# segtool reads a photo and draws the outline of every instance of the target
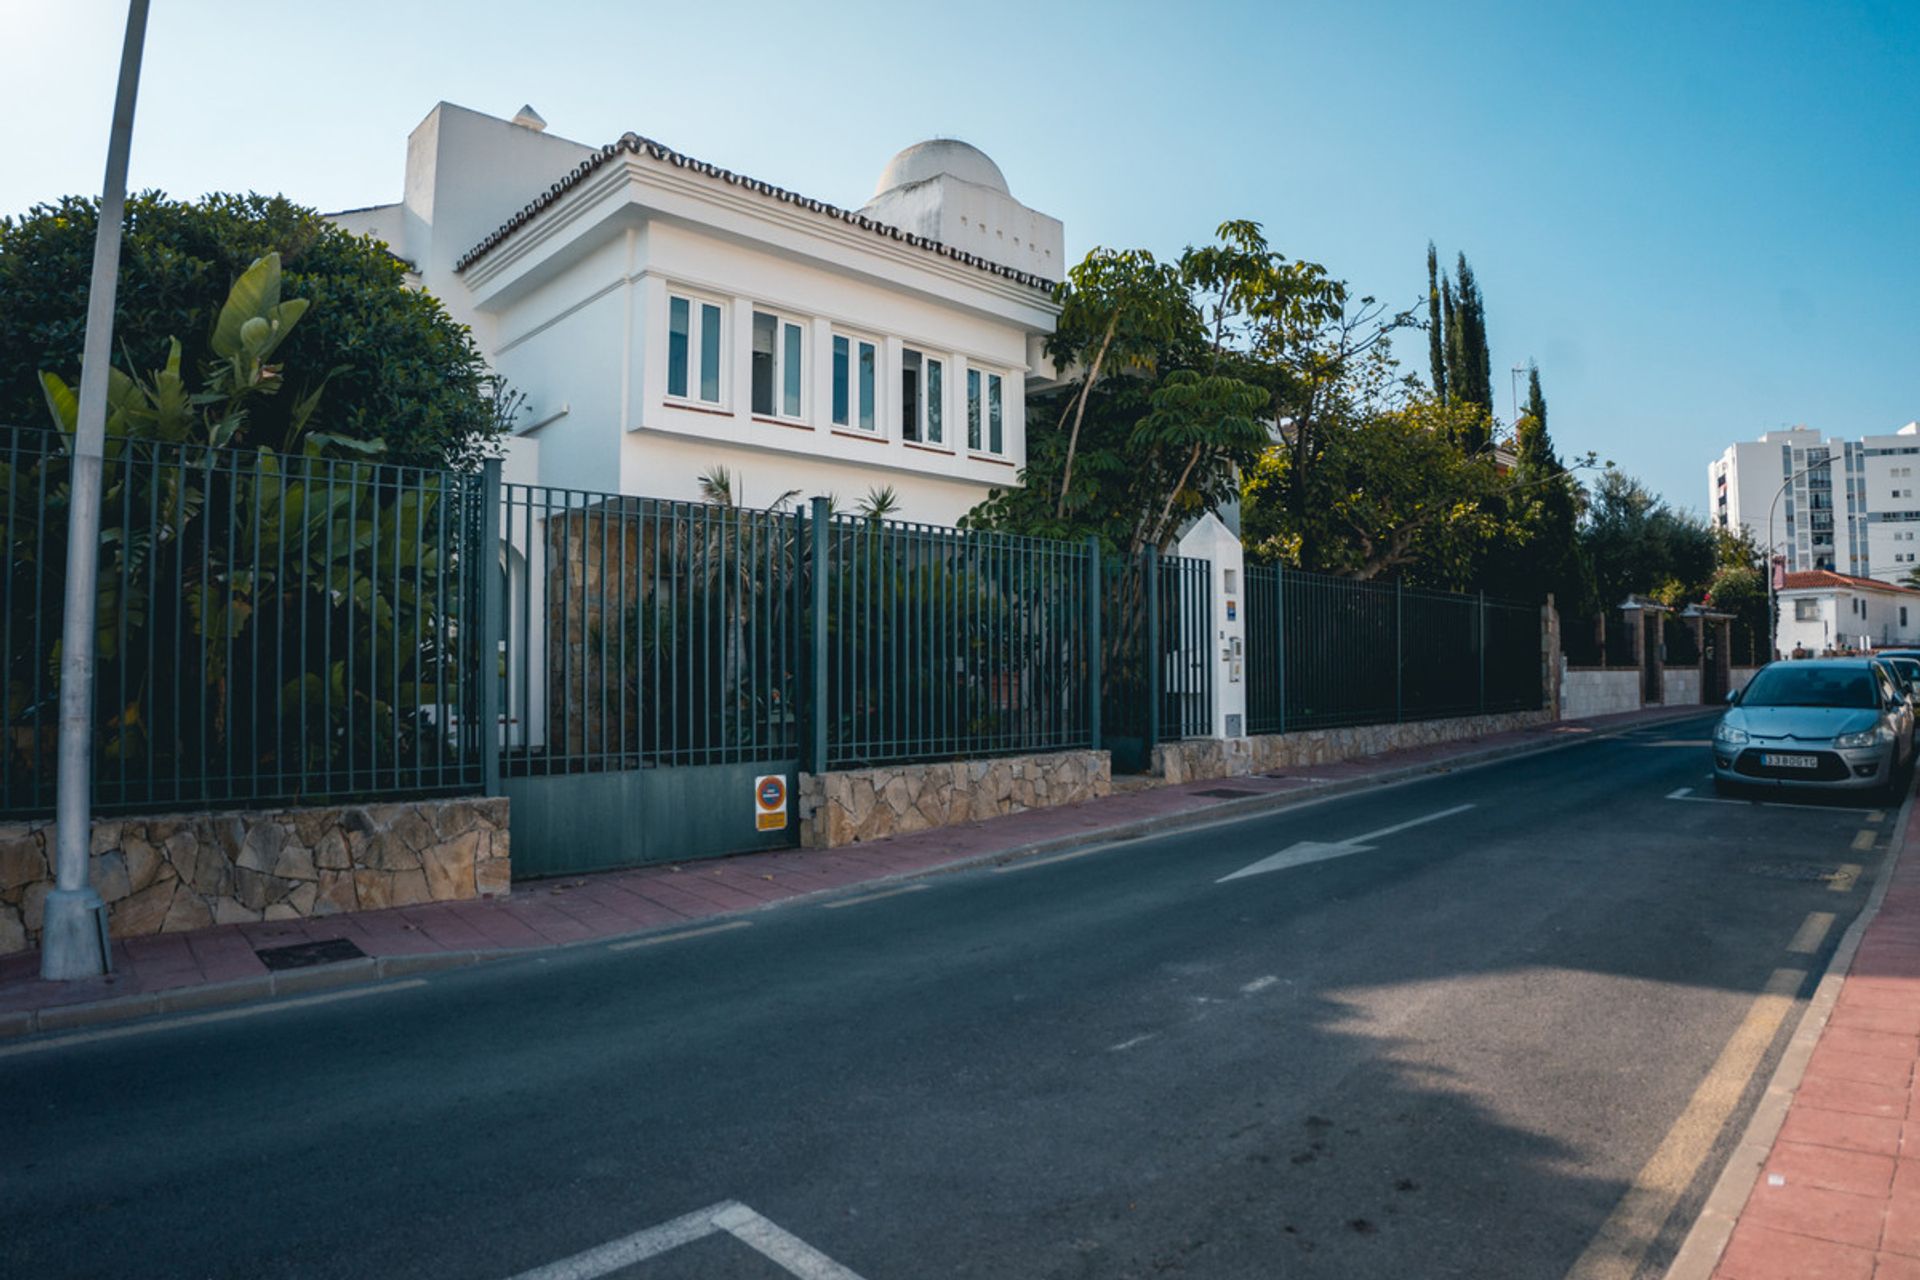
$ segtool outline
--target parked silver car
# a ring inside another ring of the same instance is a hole
[[[1712,744],[1715,788],[1724,793],[1755,786],[1873,789],[1893,794],[1906,777],[1913,758],[1914,712],[1886,666],[1866,658],[1776,662],[1759,670],[1745,688],[1730,697],[1731,706],[1715,727]]]

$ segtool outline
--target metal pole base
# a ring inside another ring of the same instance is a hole
[[[109,971],[106,935],[102,926],[105,903],[91,887],[77,890],[54,889],[47,894],[44,911],[41,976],[45,980],[62,981],[102,976]]]

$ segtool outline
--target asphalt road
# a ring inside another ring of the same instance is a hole
[[[1833,805],[1780,807],[1706,800],[1705,720],[1074,856],[938,877],[916,889],[827,909],[818,900],[754,913],[748,925],[617,951],[599,946],[450,973],[398,989],[0,1056],[0,1270],[8,1276],[423,1277],[504,1280],[728,1201],[734,1233],[708,1225],[628,1239],[627,1254],[544,1275],[668,1277],[1565,1277],[1635,1187],[1641,1217],[1622,1272],[1657,1276],[1678,1245],[1883,856],[1895,815]],[[1727,1076],[1729,1045],[1754,1037],[1756,998],[1781,982],[1796,1001],[1783,1020],[1759,1025],[1755,1061]],[[1713,1079],[1737,1106],[1702,1129],[1698,1102]],[[1288,848],[1298,865],[1223,879]],[[1355,852],[1341,841],[1413,822]],[[1665,1190],[1647,1191],[1649,1161],[1665,1170]]]

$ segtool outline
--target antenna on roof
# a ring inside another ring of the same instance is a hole
[[[529,104],[522,107],[518,113],[512,118],[511,123],[531,130],[537,133],[545,130],[547,123],[541,115]]]

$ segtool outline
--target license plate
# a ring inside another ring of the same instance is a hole
[[[1762,765],[1769,767],[1814,769],[1818,767],[1818,757],[1809,755],[1764,753],[1762,757]]]

